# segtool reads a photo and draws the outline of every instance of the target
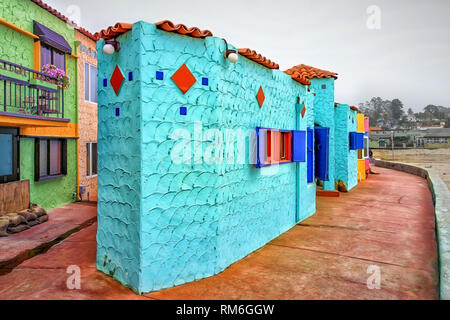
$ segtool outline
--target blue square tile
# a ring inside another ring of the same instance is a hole
[[[115,115],[118,116],[120,115],[120,108],[116,108],[115,111]]]
[[[326,84],[322,84],[321,88],[324,89],[326,89]]]
[[[107,78],[103,79],[103,86],[106,87],[107,87],[107,79],[105,79]]]
[[[180,107],[180,115],[187,115],[187,108],[185,106],[181,106],[183,107]]]
[[[131,81],[133,81],[133,72],[129,72],[128,76],[128,80]]]
[[[156,71],[156,79],[159,80],[163,80],[164,78],[164,73],[160,71]]]
[[[208,78],[204,77],[202,79],[202,85],[203,85],[207,86],[209,81],[208,82]]]

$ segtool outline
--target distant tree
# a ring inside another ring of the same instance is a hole
[[[412,109],[410,108],[408,108],[407,113],[407,114],[411,116],[412,115],[414,115],[414,113]]]
[[[428,105],[424,108],[424,111],[428,116],[430,120],[435,119],[445,119],[446,116],[448,111],[447,108],[441,106],[431,105],[432,104]]]
[[[384,118],[383,116],[387,111],[388,113],[387,106],[390,102],[391,101],[384,100],[379,97],[373,97],[368,101],[359,104],[359,107],[362,113],[363,113],[370,117],[372,123],[375,123]]]
[[[450,128],[450,117],[447,117],[445,122],[445,126],[443,127],[447,128]]]
[[[404,114],[403,105],[403,103],[398,99],[393,99],[390,104],[391,114],[392,119],[399,121]]]

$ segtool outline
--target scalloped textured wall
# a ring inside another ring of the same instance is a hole
[[[223,136],[226,129],[254,130],[256,126],[289,129],[313,127],[314,96],[304,87],[279,70],[270,70],[243,57],[234,65],[223,59],[224,41],[214,37],[197,39],[158,30],[153,24],[140,22],[133,25],[133,30],[119,37],[121,51],[111,56],[105,56],[102,52],[103,40],[98,42],[99,62],[99,149],[97,263],[98,269],[112,276],[139,293],[152,291],[203,278],[218,273],[296,224],[296,197],[300,194],[300,220],[315,212],[315,184],[306,185],[306,164],[285,163],[277,167],[257,169],[251,164],[173,163],[170,156],[172,149],[180,143],[171,138],[175,130],[184,128],[195,141],[191,146],[191,153],[198,145],[206,151],[212,144],[203,134],[210,129],[218,129]],[[183,95],[170,78],[184,62],[198,81]],[[109,79],[117,64],[126,78],[117,97],[109,83]],[[302,119],[296,108],[297,96],[310,108]],[[257,103],[256,95],[261,84],[266,98],[261,109]],[[201,121],[203,135],[197,135],[194,129],[196,121]],[[164,72],[164,80],[156,80],[156,71]],[[182,106],[187,107],[187,116],[182,116],[178,110]],[[201,77],[209,78],[208,86],[202,85]],[[133,71],[133,81],[128,81],[129,71]],[[297,165],[301,182],[297,184]],[[115,115],[115,108],[120,108],[120,116]],[[103,87],[105,77],[109,86]]]

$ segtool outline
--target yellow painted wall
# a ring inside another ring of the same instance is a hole
[[[361,181],[366,179],[365,168],[365,161],[364,159],[360,160],[358,159],[357,163],[358,181]],[[365,133],[364,121],[365,117],[363,113],[358,113],[357,116],[357,132]],[[363,152],[361,149],[361,153],[363,154]],[[358,153],[359,155],[359,150]]]
[[[366,180],[366,172],[365,165],[365,161],[364,159],[362,160],[358,160],[357,163],[358,177],[358,181],[361,181]]]
[[[357,116],[357,132],[363,132],[363,133],[365,132],[364,127],[364,114],[360,113],[358,113]]]

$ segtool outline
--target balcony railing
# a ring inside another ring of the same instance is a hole
[[[64,90],[58,83],[58,79],[46,74],[0,59],[0,112],[16,114],[22,114],[31,117],[64,118]]]

